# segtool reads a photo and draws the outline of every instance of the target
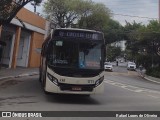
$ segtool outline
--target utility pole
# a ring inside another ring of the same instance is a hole
[[[35,1],[30,4],[33,6],[34,6],[34,13],[36,13],[36,2]]]

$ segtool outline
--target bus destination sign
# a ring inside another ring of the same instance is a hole
[[[63,37],[76,38],[93,39],[91,40],[102,40],[103,39],[103,35],[100,33],[89,32],[75,31],[56,31],[54,35],[59,37]]]

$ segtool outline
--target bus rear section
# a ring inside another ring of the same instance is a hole
[[[102,93],[104,89],[104,70],[105,50],[104,39],[101,39],[104,37],[99,37],[100,35],[104,36],[101,33],[93,31],[62,29],[58,29],[48,41],[46,45],[47,46],[43,45],[45,49],[44,52],[41,57],[41,62],[40,73],[41,79],[43,86],[45,92],[55,93],[66,94],[84,94],[88,95],[93,94]]]

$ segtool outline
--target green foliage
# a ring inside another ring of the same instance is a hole
[[[84,15],[84,12],[83,14],[78,22],[78,27],[80,28],[91,29],[98,30],[102,31],[107,22],[108,21],[109,21],[110,16],[109,12],[110,12],[108,8],[106,8],[104,4],[96,3],[91,2],[89,6],[90,6],[90,10],[89,8],[87,12],[86,10]]]
[[[160,67],[153,67],[155,68],[151,68],[146,71],[146,74],[150,76],[157,77],[155,78],[160,78]]]
[[[75,21],[78,19],[82,11],[81,12],[81,8],[85,7],[83,5],[85,1],[79,0],[47,0],[49,1],[45,2],[44,7],[44,12],[48,15],[45,17],[47,17],[56,24],[62,28],[66,28],[71,26],[74,22]]]
[[[150,21],[150,23],[146,26],[145,26],[140,23],[136,23],[134,22],[133,24],[127,23],[124,29],[128,31],[128,33],[126,33],[127,43],[127,50],[131,52],[128,53],[128,56],[132,56],[132,59],[136,61],[138,66],[139,65],[142,64],[147,70],[150,75],[156,76],[160,73],[158,71],[156,72],[157,69],[151,69],[153,64],[153,66],[159,66],[160,69],[160,57],[157,52],[158,47],[160,47],[160,23],[157,21]]]
[[[90,0],[48,0],[44,5],[44,12],[48,15],[46,16],[55,23],[62,28],[74,26],[74,27],[90,29],[102,30],[103,26],[105,25],[110,16],[109,14],[109,10],[104,4],[96,3],[95,3]]]
[[[107,61],[114,61],[116,58],[117,57],[121,55],[121,49],[119,47],[115,47],[113,46],[107,45],[107,53],[106,51],[107,55],[106,58],[107,56]]]
[[[105,26],[104,25],[103,33],[104,31],[104,36],[106,40],[106,44],[109,44],[114,42],[123,40],[124,36],[123,32],[121,31],[123,31],[123,27],[119,24],[120,23],[114,20],[110,19],[109,19]]]
[[[69,4],[70,2],[70,0],[47,0],[49,1],[45,2],[44,7],[44,11],[47,15],[46,17],[55,22],[60,26],[63,27],[65,27],[65,22],[64,24],[65,19],[68,19],[66,18],[70,16],[71,16],[72,13],[68,14],[70,15],[66,16],[68,15],[66,14],[70,12],[71,9],[71,11],[72,12],[71,7]]]

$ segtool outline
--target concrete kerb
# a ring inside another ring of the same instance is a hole
[[[159,78],[155,78],[150,76],[148,76],[145,74],[141,72],[137,71],[137,72],[139,75],[140,76],[146,80],[159,84],[160,84],[160,79]]]
[[[13,78],[17,78],[30,76],[38,75],[40,73],[36,72],[32,72],[34,73],[25,74],[21,74],[16,76],[9,76],[5,77],[7,76],[3,77],[0,77],[0,80],[3,80]]]
[[[149,76],[145,75],[144,78],[145,79],[152,82],[160,84],[160,79]]]
[[[0,80],[11,79],[9,78],[14,78],[16,76],[8,76],[6,77],[0,77]]]

